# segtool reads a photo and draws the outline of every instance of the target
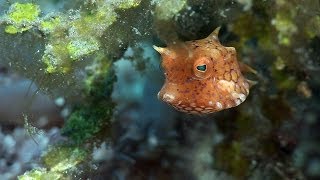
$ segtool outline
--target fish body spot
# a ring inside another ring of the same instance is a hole
[[[218,109],[222,109],[223,107],[221,103],[220,102],[216,102],[216,106]]]

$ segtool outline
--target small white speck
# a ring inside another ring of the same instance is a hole
[[[235,103],[237,107],[240,103],[241,105],[241,100],[240,99],[236,99],[235,102]]]
[[[65,118],[69,116],[71,112],[72,111],[68,108],[64,108],[60,113],[61,116]]]
[[[157,145],[158,143],[157,136],[156,138],[154,135],[152,137],[151,135],[148,139],[148,141],[149,145],[153,147]]]
[[[213,102],[211,101],[208,102],[209,105],[213,105]]]
[[[216,102],[216,105],[218,109],[222,109],[223,107],[221,103],[220,102]]]
[[[163,100],[168,102],[172,102],[175,98],[175,96],[174,95],[165,93],[163,96]]]
[[[94,147],[92,154],[92,157],[94,161],[99,162],[99,161],[108,160],[112,158],[114,153],[113,149],[112,149],[104,142],[99,146],[101,147]]]
[[[55,104],[60,107],[64,105],[65,103],[65,99],[63,97],[59,97],[55,99]]]
[[[130,47],[128,47],[124,54],[124,57],[132,57],[134,54],[134,50]]]
[[[132,30],[136,35],[141,35],[141,32],[135,27],[133,27]]]
[[[241,102],[244,102],[246,98],[246,95],[242,94],[239,94],[239,99],[240,97]]]
[[[3,140],[2,144],[5,151],[7,150],[9,153],[11,148],[12,149],[15,147],[16,143],[15,139],[10,135],[7,135],[3,137],[2,140]]]
[[[37,124],[40,126],[44,126],[48,124],[49,120],[47,116],[42,116],[38,119]]]
[[[242,102],[244,102],[246,98],[246,95],[241,93],[232,93],[232,97],[236,99],[238,99]]]
[[[244,86],[247,93],[248,95],[249,93],[249,83],[245,82],[243,82],[243,86]]]
[[[228,16],[225,15],[225,11],[221,10],[219,14],[220,16],[226,18]]]

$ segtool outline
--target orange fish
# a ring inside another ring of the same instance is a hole
[[[249,82],[241,73],[239,64],[237,60],[235,47],[225,47],[221,45],[218,39],[219,27],[205,39],[177,43],[168,45],[166,48],[154,46],[154,49],[160,53],[162,57],[162,65],[165,76],[165,82],[162,88],[158,94],[158,98],[169,104],[179,111],[194,114],[206,114],[237,106],[244,102],[249,93]]]

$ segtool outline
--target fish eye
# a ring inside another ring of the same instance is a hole
[[[212,60],[208,57],[204,56],[205,57],[202,57],[195,59],[193,67],[193,72],[196,78],[201,79],[205,79],[211,76],[212,74],[213,64]]]
[[[197,70],[204,72],[206,71],[207,67],[205,64],[203,65],[199,65],[195,68],[197,68]]]

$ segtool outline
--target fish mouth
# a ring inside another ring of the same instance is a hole
[[[182,101],[183,97],[179,96],[179,94],[174,92],[164,88],[159,91],[157,97],[158,95],[158,99],[161,100],[170,105],[178,111],[183,112],[189,114],[200,115],[209,114],[214,112],[219,111],[223,109],[222,105],[219,102],[218,106],[220,106],[218,108],[212,105],[213,106],[198,105],[194,102]]]
[[[165,92],[161,90],[158,92],[158,99],[159,99],[167,103],[172,104],[174,103],[172,102],[174,102],[176,98],[174,94]]]
[[[179,93],[175,90],[177,89],[177,85],[176,84],[166,83],[162,86],[162,87],[160,91],[159,91],[157,96],[159,100],[161,100],[171,105],[177,104],[176,103],[176,102],[179,98]]]

